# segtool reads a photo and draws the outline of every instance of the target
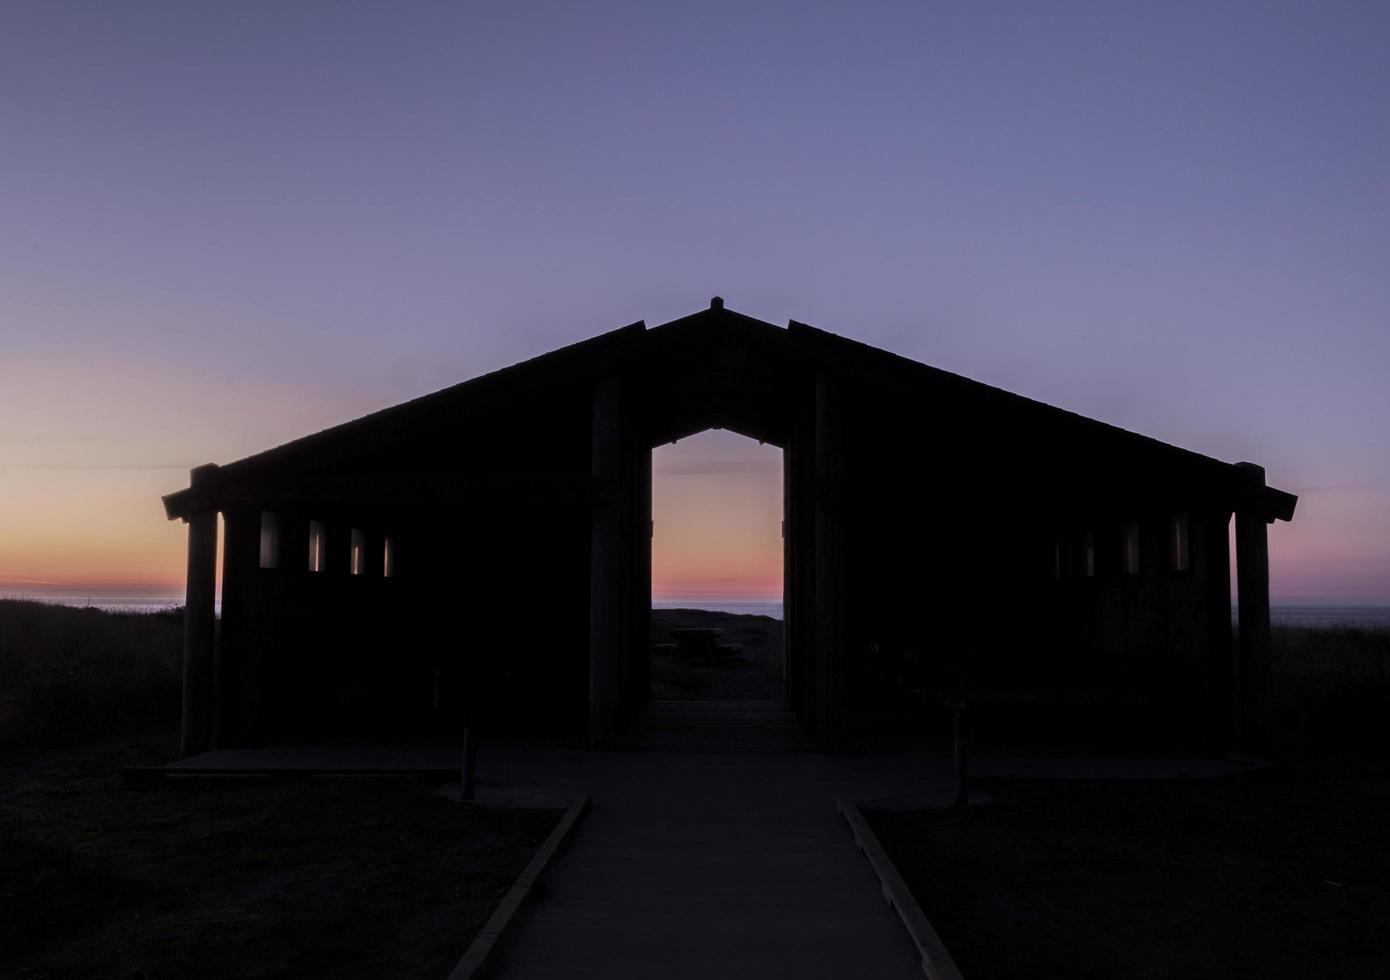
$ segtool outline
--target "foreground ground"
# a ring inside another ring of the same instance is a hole
[[[967,978],[1252,977],[1390,977],[1390,839],[1390,763],[1303,756],[1278,769],[1210,782],[997,782],[984,786],[995,802],[963,811],[871,812],[868,818]]]
[[[446,974],[559,817],[558,811],[496,810],[459,807],[411,780],[347,779],[286,783],[246,781],[171,781],[141,786],[123,786],[117,774],[120,765],[166,762],[173,734],[161,732],[58,749],[8,751],[0,764],[0,975],[11,977],[440,977]]]
[[[111,733],[178,719],[179,618],[126,616],[0,602],[0,746],[47,743],[48,748],[0,748],[0,976],[442,976],[559,815],[461,809],[408,782],[210,783],[124,787],[115,776],[122,765],[164,762],[172,756],[172,733],[122,737]],[[1383,838],[1390,819],[1387,764],[1336,760],[1329,747],[1390,745],[1390,636],[1355,630],[1274,630],[1277,727],[1309,748],[1284,769],[1217,783],[998,782],[987,787],[998,802],[969,812],[881,813],[871,818],[969,977],[1262,976],[1390,976],[1384,925],[1390,913],[1390,861]],[[773,619],[664,609],[653,616],[654,643],[681,626],[723,628],[722,642],[744,644],[738,657],[717,666],[653,657],[653,696],[755,701],[780,697],[781,623]],[[849,770],[818,789],[883,798],[923,779],[911,765],[879,785],[857,786]],[[638,759],[639,753],[577,754],[559,769]],[[723,773],[707,787],[696,780],[682,788],[693,800],[719,800],[727,781]],[[653,756],[651,779],[684,777],[670,758]],[[747,782],[782,788],[786,772],[774,766]],[[755,923],[764,906],[751,898],[744,921]],[[610,776],[615,791],[630,787],[631,772]],[[772,767],[774,756],[725,763]],[[817,755],[817,766],[850,761]],[[548,787],[554,771],[533,775]]]

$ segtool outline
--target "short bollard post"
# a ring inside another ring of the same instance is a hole
[[[465,726],[463,739],[460,798],[464,802],[472,802],[475,797],[475,779],[477,744],[477,735],[470,721]]]
[[[953,744],[955,768],[955,793],[952,806],[968,806],[968,731],[966,721],[967,704],[963,701],[957,701],[952,705],[954,709],[953,724]]]

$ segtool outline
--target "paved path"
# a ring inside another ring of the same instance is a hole
[[[502,949],[494,975],[503,978],[865,977],[921,979],[916,952],[899,920],[880,895],[878,882],[834,806],[837,792],[902,790],[903,772],[876,760],[877,779],[854,773],[856,759],[835,756],[703,754],[688,752],[592,753],[569,769],[565,781],[586,782],[594,803],[567,850],[548,871],[539,898],[525,908]],[[519,758],[511,768],[514,778],[523,778],[527,766]]]

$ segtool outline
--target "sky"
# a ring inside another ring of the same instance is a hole
[[[468,3],[9,2],[0,6],[0,590],[34,583],[179,585],[185,528],[165,521],[158,496],[186,485],[189,466],[228,460],[642,318],[654,326],[724,296],[731,308],[781,324],[796,319],[1221,459],[1261,462],[1272,484],[1301,496],[1295,522],[1271,528],[1271,590],[1277,598],[1390,603],[1390,92],[1390,6],[1381,2],[953,3],[940,2]],[[705,482],[707,538],[739,547],[722,516],[765,483],[731,440],[716,440],[664,465],[681,473],[658,483],[658,510]],[[729,574],[775,567],[766,550]]]
[[[653,449],[653,511],[652,568],[654,600],[781,599],[783,583],[782,543],[783,495],[782,450],[727,431],[708,431]]]

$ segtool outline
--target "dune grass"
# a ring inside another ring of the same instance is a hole
[[[0,746],[23,744],[70,744],[99,736],[177,723],[180,707],[183,610],[148,613],[113,613],[18,600],[0,600]]]
[[[1272,631],[1271,653],[1272,681],[1271,697],[1278,750],[1296,753],[1304,747],[1372,755],[1390,756],[1390,630],[1351,628],[1309,628],[1275,627]]]

